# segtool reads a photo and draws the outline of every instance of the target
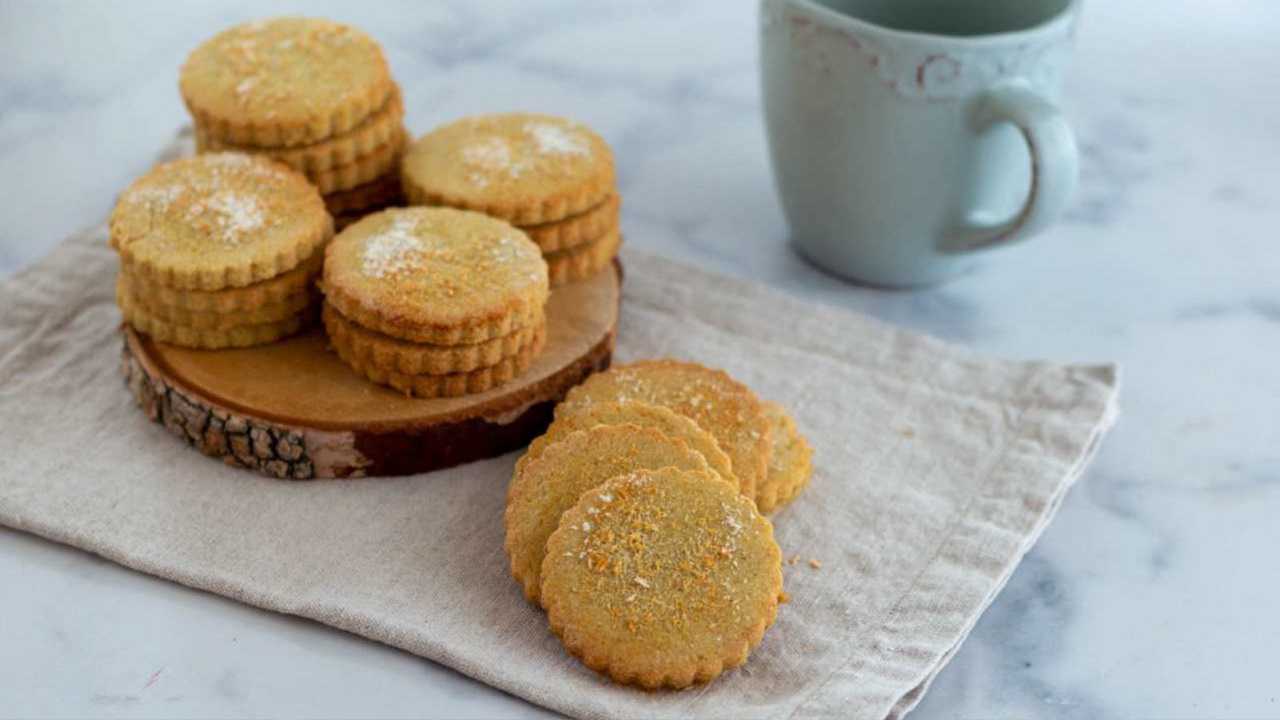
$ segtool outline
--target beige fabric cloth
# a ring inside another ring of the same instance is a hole
[[[746,666],[701,689],[651,694],[611,685],[565,654],[507,572],[500,517],[514,455],[415,477],[298,483],[271,480],[203,458],[137,411],[118,374],[119,340],[112,287],[116,264],[101,228],[72,238],[39,264],[0,285],[0,523],[99,554],[126,566],[272,610],[304,616],[432,659],[533,702],[582,718],[897,718],[912,707],[1040,533],[1114,418],[1115,368],[993,361],[865,318],[797,301],[758,286],[717,276],[633,250],[625,254],[627,277],[617,356],[622,360],[670,355],[724,367],[762,393],[790,407],[815,448],[815,479],[795,503],[773,516],[783,553],[822,561],[819,571],[802,562],[784,569],[791,600]]]

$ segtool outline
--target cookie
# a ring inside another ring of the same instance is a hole
[[[616,682],[650,688],[681,688],[713,679],[726,669],[741,665],[775,619],[782,586],[781,555],[769,521],[728,483],[709,480],[705,473],[667,468],[638,472],[613,479],[582,495],[548,540],[542,570],[541,594],[551,628],[570,653]]]
[[[374,40],[357,29],[323,19],[284,17],[245,23],[223,31],[194,49],[181,69],[179,88],[185,104],[203,133],[222,142],[243,146],[280,148],[315,143],[355,129],[389,101],[395,87],[382,50]]]
[[[389,172],[371,181],[346,190],[327,194],[323,196],[326,207],[331,215],[338,216],[358,212],[364,215],[390,206],[401,204],[402,196],[398,173]]]
[[[404,113],[403,104],[398,88],[385,105],[350,131],[312,144],[288,148],[257,148],[226,142],[198,125],[194,129],[198,152],[237,151],[262,154],[304,173],[322,171],[350,164],[374,153],[380,148],[394,142],[403,132],[402,124]]]
[[[124,320],[136,330],[149,336],[156,341],[197,349],[215,349],[247,347],[269,343],[297,333],[309,324],[313,316],[312,312],[305,311],[281,321],[219,329],[196,329],[159,320],[141,308],[126,295],[118,295],[117,300]]]
[[[359,359],[363,365],[381,370],[410,375],[428,374],[433,375],[464,373],[499,364],[502,360],[514,356],[531,343],[535,334],[544,330],[544,324],[526,326],[509,335],[473,344],[446,346],[421,344],[397,339],[364,328],[348,320],[326,303],[322,315],[327,334],[335,344],[343,344],[352,356]]]
[[[682,441],[705,458],[710,468],[722,477],[737,485],[738,481],[732,472],[730,459],[719,446],[715,438],[693,421],[666,408],[641,402],[604,402],[591,405],[573,414],[556,419],[542,436],[535,439],[517,462],[516,473],[520,473],[523,466],[540,456],[547,447],[574,432],[599,426],[632,425],[655,429],[671,438]]]
[[[612,152],[603,139],[580,123],[547,115],[514,113],[467,118],[439,128],[414,141],[406,154],[402,166],[402,181],[411,204],[450,206],[475,210],[521,225],[547,223],[585,212],[601,203],[613,192],[615,175]]]
[[[769,513],[793,499],[808,482],[812,473],[812,448],[807,441],[799,432],[794,420],[780,404],[766,401],[761,404],[772,426],[772,447],[766,479],[756,488],[756,505],[762,513]]]
[[[394,134],[392,140],[385,144],[347,164],[332,167],[326,170],[311,171],[306,174],[308,178],[323,195],[352,189],[394,171],[400,161],[408,135],[402,130]]]
[[[323,259],[323,251],[316,251],[294,269],[275,277],[242,287],[210,291],[188,290],[177,290],[125,272],[132,293],[150,305],[161,305],[193,312],[204,312],[225,314],[241,311],[252,311],[265,306],[279,303],[292,296],[310,291],[321,270]]]
[[[508,490],[508,500],[504,518],[506,533],[505,548],[510,560],[512,575],[521,585],[527,598],[533,602],[539,601],[541,568],[546,541],[558,525],[562,514],[576,503],[581,495],[613,477],[639,470],[669,467],[702,471],[712,478],[720,479],[709,467],[704,457],[685,443],[652,428],[630,425],[596,426],[570,433],[544,449],[536,459],[517,467]]]
[[[648,360],[614,368],[594,375],[570,391],[555,413],[557,419],[569,416],[596,403],[607,402],[641,402],[663,406],[689,418],[713,435],[732,463],[733,474],[738,478],[741,491],[747,498],[754,498],[756,487],[766,479],[771,439],[771,426],[754,393],[722,371],[710,369],[694,363],[671,360]]]
[[[521,328],[540,323],[549,290],[546,266],[538,249],[523,233],[506,223],[477,213],[445,208],[393,208],[366,217],[341,232],[327,248],[322,287],[328,301],[347,319],[383,334],[409,341],[443,345],[476,343],[511,334]]]
[[[510,381],[525,371],[541,351],[545,343],[545,328],[539,327],[534,332],[529,342],[512,355],[506,357],[494,365],[467,372],[444,374],[408,374],[376,367],[358,356],[352,346],[346,343],[343,337],[330,336],[331,344],[341,359],[357,372],[373,382],[393,388],[407,395],[423,398],[455,397],[487,391]]]
[[[620,196],[614,192],[605,201],[579,214],[548,223],[521,226],[522,230],[546,253],[561,251],[587,244],[600,238],[609,232],[618,230],[620,222]]]
[[[268,159],[237,153],[215,153],[176,160],[155,167],[122,193],[109,220],[110,244],[119,252],[124,270],[143,280],[181,290],[217,290],[250,285],[289,271],[314,254],[332,235],[332,223],[319,193],[302,175]]]
[[[192,311],[182,307],[158,303],[137,292],[131,285],[127,274],[121,273],[117,279],[117,299],[127,296],[140,312],[144,313],[154,320],[195,330],[230,330],[239,326],[279,323],[291,319],[309,306],[314,299],[311,291],[305,289],[294,295],[287,296],[280,301],[250,309],[227,312]]]
[[[549,281],[552,287],[558,287],[569,283],[583,280],[593,276],[608,265],[616,255],[621,244],[621,234],[615,229],[599,239],[588,244],[543,255],[548,267]]]

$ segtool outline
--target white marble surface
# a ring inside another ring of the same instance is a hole
[[[1066,223],[1034,242],[994,254],[983,270],[937,290],[903,294],[854,288],[817,272],[791,253],[769,176],[758,107],[754,2],[447,2],[388,4],[368,0],[291,8],[358,23],[383,41],[405,90],[411,127],[418,131],[463,114],[516,107],[577,116],[602,131],[618,153],[627,241],[1004,356],[1124,363],[1123,417],[1101,455],[913,717],[923,718],[1279,718],[1280,574],[1280,422],[1280,193],[1276,163],[1280,156],[1280,5],[1271,0],[1096,1],[1087,5],[1068,104],[1084,151],[1083,187]],[[305,621],[269,614],[148,577],[20,533],[0,530],[0,716],[316,716],[539,717],[546,713],[420,659]],[[34,262],[70,231],[98,221],[185,117],[176,92],[176,67],[201,38],[254,12],[254,4],[27,4],[3,1],[0,10],[0,276]]]

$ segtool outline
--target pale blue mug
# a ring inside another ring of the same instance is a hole
[[[760,7],[762,88],[774,177],[794,243],[803,255],[836,274],[873,285],[907,287],[935,284],[971,267],[976,252],[1029,237],[1053,223],[1069,201],[1078,177],[1078,155],[1072,131],[1056,107],[1078,17],[1078,0],[762,0]]]

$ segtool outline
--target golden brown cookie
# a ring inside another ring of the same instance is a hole
[[[558,287],[568,283],[580,281],[591,277],[609,265],[616,255],[621,244],[621,234],[615,229],[591,243],[543,255],[548,267],[549,281],[552,287]]]
[[[156,341],[198,349],[218,349],[259,345],[272,342],[296,333],[308,326],[314,316],[314,312],[306,310],[282,321],[217,329],[196,329],[159,320],[138,306],[126,295],[118,295],[117,300],[124,320],[136,330],[150,336]]]
[[[388,102],[395,87],[379,44],[357,29],[322,19],[283,17],[245,23],[221,32],[195,49],[182,67],[179,86],[185,104],[206,135],[234,145],[278,148],[314,143],[353,130]]]
[[[704,457],[711,469],[737,486],[738,482],[732,471],[730,459],[722,450],[713,436],[690,419],[667,408],[640,402],[603,402],[590,405],[570,415],[557,418],[542,436],[535,439],[517,462],[516,473],[520,473],[523,466],[540,456],[547,447],[574,432],[600,426],[632,425],[654,429],[674,439],[681,440]]]
[[[382,147],[395,142],[404,132],[402,125],[404,110],[399,91],[396,89],[386,104],[356,127],[347,132],[312,144],[286,148],[258,148],[225,142],[199,125],[195,129],[197,152],[238,151],[262,154],[304,173],[323,171],[357,162],[362,158],[372,155]]]
[[[346,343],[343,336],[330,336],[331,343],[340,358],[360,374],[375,383],[391,387],[407,395],[423,398],[454,397],[487,391],[510,381],[525,371],[541,351],[545,343],[545,328],[540,326],[535,330],[531,340],[514,354],[506,357],[494,365],[467,372],[444,374],[408,374],[376,367],[356,355],[353,347]]]
[[[761,404],[773,427],[772,438],[772,448],[766,480],[756,488],[756,503],[761,513],[769,513],[792,500],[808,482],[812,473],[812,448],[799,431],[794,420],[780,404],[766,401]]]
[[[400,160],[408,134],[402,130],[396,133],[390,141],[349,163],[344,165],[333,166],[326,170],[314,170],[306,173],[308,178],[323,195],[350,190],[376,179],[395,170]]]
[[[354,213],[368,214],[389,206],[401,204],[403,199],[398,173],[391,172],[383,175],[369,182],[344,191],[335,192],[323,196],[327,208],[331,215],[338,216]]]
[[[365,366],[406,375],[465,373],[499,364],[503,360],[514,356],[531,343],[535,334],[544,331],[544,324],[526,326],[509,335],[473,344],[445,346],[410,342],[390,337],[362,327],[345,318],[326,302],[322,315],[327,334],[335,344],[341,344]]]
[[[392,337],[442,346],[480,342],[509,334],[542,321],[544,305],[549,294],[546,266],[536,245],[515,227],[480,214],[450,208],[393,208],[366,217],[340,233],[328,247],[322,285],[328,301],[347,319]]]
[[[508,500],[504,517],[506,532],[505,548],[511,563],[511,574],[521,585],[527,598],[534,603],[539,600],[540,574],[546,540],[556,528],[564,511],[572,507],[581,495],[612,477],[639,470],[669,467],[704,471],[719,479],[702,455],[683,442],[654,429],[635,425],[595,426],[570,433],[544,449],[538,458],[517,467],[508,490]]]
[[[581,213],[554,222],[521,226],[522,230],[546,253],[556,252],[566,250],[590,243],[619,228],[620,216],[620,196],[614,192],[605,201]]]
[[[556,418],[566,417],[594,404],[602,402],[641,402],[663,406],[691,419],[714,436],[731,461],[734,475],[738,478],[741,491],[746,497],[754,499],[756,486],[766,478],[771,444],[771,426],[754,393],[722,371],[710,369],[695,363],[667,359],[645,361],[619,366],[592,376],[571,391],[556,409]]]
[[[641,471],[613,479],[583,494],[575,506],[563,514],[558,528],[547,541],[540,593],[552,628],[570,653],[617,682],[651,688],[679,688],[711,680],[726,669],[741,665],[775,619],[782,586],[781,555],[769,521],[728,483],[709,480],[705,473],[670,468]]]
[[[290,297],[313,289],[313,283],[320,273],[323,261],[323,251],[317,251],[292,270],[272,278],[242,287],[210,291],[188,290],[177,290],[129,273],[124,273],[134,294],[151,304],[162,305],[194,312],[229,313],[240,311],[249,311],[281,302]]]
[[[109,221],[110,243],[119,252],[124,270],[143,280],[177,289],[206,291],[245,286],[288,272],[313,255],[332,236],[332,223],[319,193],[299,174],[271,160],[238,153],[216,153],[180,159],[157,166],[122,192]]]
[[[614,164],[611,150],[602,138],[579,123],[554,116],[514,113],[467,118],[438,128],[412,143],[402,163],[402,177],[406,194],[412,204],[441,205],[472,209],[522,225],[551,222],[584,212],[603,202],[614,190]]]
[[[122,272],[117,279],[117,300],[126,296],[138,311],[157,321],[194,330],[230,330],[240,326],[257,325],[284,322],[296,316],[309,306],[316,299],[310,290],[304,289],[277,302],[263,305],[255,308],[225,312],[193,311],[182,307],[162,304],[137,292],[131,285],[128,275]]]

